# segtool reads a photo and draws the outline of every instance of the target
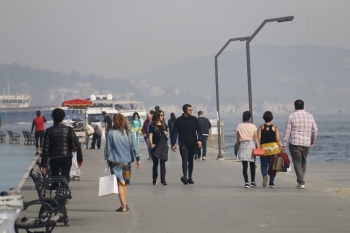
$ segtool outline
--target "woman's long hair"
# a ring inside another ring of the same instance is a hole
[[[139,120],[140,118],[140,117],[138,113],[139,112],[134,112],[132,117],[133,121],[136,117],[136,115]]]
[[[113,116],[113,124],[112,129],[116,130],[120,130],[123,135],[124,133],[124,129],[128,134],[129,132],[129,130],[127,122],[125,118],[122,114],[118,113]]]
[[[164,112],[162,110],[158,110],[156,111],[155,112],[152,118],[152,124],[154,128],[154,131],[157,131],[158,129],[158,122],[160,121],[161,124],[164,130],[166,130],[167,129],[165,123],[163,122],[165,121],[160,119],[160,115],[163,114],[164,116]]]

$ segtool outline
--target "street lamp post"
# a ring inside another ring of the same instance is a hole
[[[218,64],[217,59],[218,57],[229,44],[233,41],[246,41],[250,38],[248,37],[242,37],[238,38],[234,38],[229,40],[217,54],[215,57],[215,75],[216,93],[216,98],[217,116],[218,135],[218,147],[219,153],[217,157],[218,160],[222,160],[223,158],[221,151],[221,137],[220,120],[219,101],[219,92],[218,73]]]
[[[286,16],[288,17],[283,17],[277,18],[267,19],[262,22],[262,23],[252,35],[253,36],[250,36],[246,42],[246,47],[247,65],[248,85],[249,106],[249,110],[251,113],[251,121],[253,124],[253,116],[252,97],[251,77],[250,57],[250,43],[262,28],[266,23],[273,22],[281,22],[292,21],[294,18],[294,16]]]

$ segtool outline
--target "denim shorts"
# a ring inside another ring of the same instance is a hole
[[[114,174],[117,178],[118,183],[121,183],[119,182],[123,181],[127,184],[130,184],[131,167],[131,163],[118,163],[112,162],[114,163],[109,162],[109,166],[110,168],[111,174]]]

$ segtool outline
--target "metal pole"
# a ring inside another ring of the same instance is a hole
[[[249,110],[251,114],[251,121],[253,124],[253,115],[252,98],[252,93],[251,80],[251,76],[250,59],[250,46],[248,40],[246,43],[246,48],[247,66],[248,84],[248,92],[249,106]]]
[[[248,39],[246,43],[246,47],[247,65],[248,87],[249,110],[251,113],[251,121],[253,124],[253,116],[252,95],[252,91],[251,74],[250,55],[250,43],[258,33],[263,27],[266,23],[271,22],[283,22],[292,21],[294,18],[294,16],[286,16],[288,17],[283,17],[267,19],[262,22],[261,24],[255,31]]]
[[[221,136],[220,121],[221,117],[220,119],[219,101],[219,91],[218,74],[218,70],[217,55],[215,58],[215,74],[216,92],[216,96],[217,114],[217,118],[218,136],[218,154],[217,159],[223,159],[223,157],[221,153]]]
[[[235,41],[245,41],[249,39],[249,37],[238,37],[240,38],[235,38],[228,40],[228,41],[218,53],[215,57],[215,75],[216,93],[216,100],[217,114],[217,118],[218,136],[218,153],[217,160],[222,160],[224,159],[222,154],[221,151],[221,124],[220,126],[221,121],[219,105],[219,91],[218,72],[218,65],[217,58],[230,43],[230,42]]]

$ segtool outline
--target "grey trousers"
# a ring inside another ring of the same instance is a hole
[[[306,168],[307,156],[309,151],[309,147],[293,145],[294,144],[289,144],[289,151],[290,151],[294,166],[295,174],[296,172],[297,180],[298,184],[303,185],[305,184],[304,175],[305,177]]]

